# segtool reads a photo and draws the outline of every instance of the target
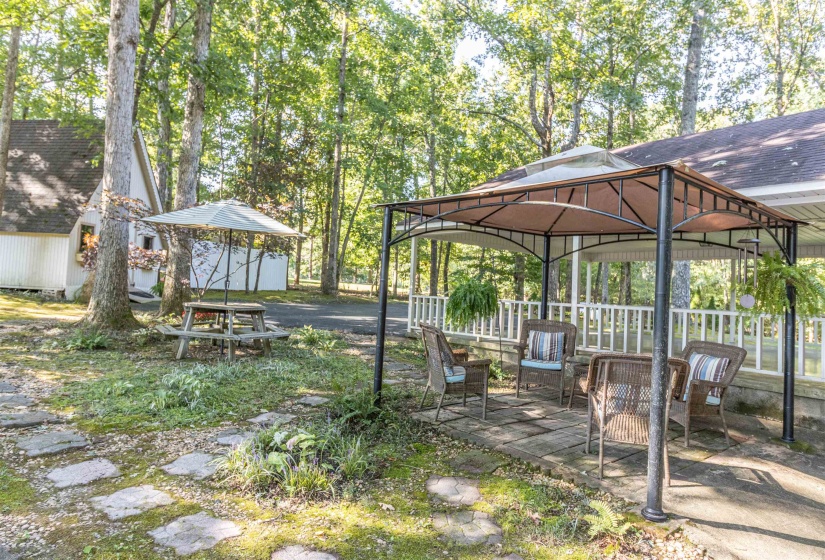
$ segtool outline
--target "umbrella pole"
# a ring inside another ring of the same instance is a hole
[[[227,259],[226,274],[224,286],[225,287],[224,294],[224,305],[227,305],[228,301],[228,294],[230,283],[230,268],[232,244],[232,236],[233,230],[229,228],[228,248]],[[227,314],[224,310],[223,323],[222,329],[226,329],[226,320]],[[224,340],[221,340],[221,357],[224,352]]]

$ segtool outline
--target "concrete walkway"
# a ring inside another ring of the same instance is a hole
[[[708,548],[714,558],[742,560],[787,559],[825,560],[825,433],[798,429],[797,439],[814,445],[815,453],[795,452],[775,442],[782,429],[778,422],[730,414],[731,435],[737,444],[728,449],[714,423],[701,424],[691,431],[691,447],[684,448],[683,427],[671,422],[668,434],[673,486],[665,489],[664,506],[674,521],[683,525],[691,540]],[[490,396],[486,421],[480,420],[480,404],[476,399],[464,407],[459,403],[443,408],[437,426],[449,434],[519,458],[560,476],[601,488],[640,505],[645,501],[647,452],[644,446],[606,443],[605,449],[605,479],[597,479],[597,437],[591,455],[584,454],[587,414],[582,408],[570,410],[558,406],[558,401],[540,391],[529,391],[520,400],[511,394]],[[433,422],[434,410],[427,410],[416,414],[421,420]]]

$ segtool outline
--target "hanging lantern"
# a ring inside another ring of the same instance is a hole
[[[740,285],[746,285],[751,283],[755,290],[757,283],[757,261],[761,240],[757,238],[743,238],[738,241],[739,246],[738,253],[737,280]],[[743,294],[740,298],[739,302],[742,307],[748,309],[752,308],[755,304],[755,299],[753,295],[749,294]]]

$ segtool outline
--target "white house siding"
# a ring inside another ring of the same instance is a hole
[[[30,289],[35,290],[63,290],[66,282],[68,236],[62,235],[23,233],[0,233],[0,288]]]
[[[221,246],[208,242],[202,242],[208,249],[208,256],[195,264],[196,271],[191,271],[190,280],[192,288],[203,287],[208,280],[210,274],[214,268],[216,273],[212,276],[211,289],[223,289],[227,260],[225,252],[221,254]],[[265,255],[261,267],[261,271],[259,283],[259,290],[287,290],[287,273],[288,257],[284,255],[274,255]],[[244,290],[246,278],[246,248],[241,248],[233,251],[232,260],[230,267],[230,290]],[[257,270],[259,250],[253,249],[251,254],[250,289],[254,287],[255,278]],[[196,249],[195,254],[203,252]]]

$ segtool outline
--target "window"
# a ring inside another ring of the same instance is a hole
[[[143,244],[142,248],[145,250],[150,250],[150,251],[154,249],[154,236],[143,236]]]
[[[80,237],[79,252],[84,252],[88,247],[88,236],[95,236],[95,226],[87,224],[81,224],[80,231]]]

